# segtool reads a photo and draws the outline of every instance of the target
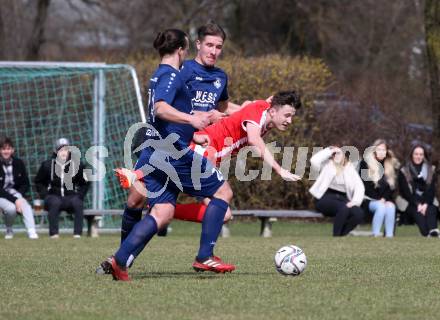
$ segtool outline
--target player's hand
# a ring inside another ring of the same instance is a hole
[[[214,110],[209,111],[210,119],[210,123],[215,123],[219,121],[223,118],[227,116],[227,114],[222,112],[219,112],[218,110],[212,109]]]
[[[22,198],[20,198],[15,201],[16,212],[21,213],[23,213],[23,207],[25,200]]]
[[[268,97],[265,101],[268,103],[272,103],[273,98],[273,94],[272,96]]]
[[[198,112],[191,115],[190,125],[199,130],[203,129],[210,124],[210,116],[209,112]]]
[[[123,189],[129,189],[134,183],[137,179],[137,177],[136,173],[131,170],[124,168],[116,168],[115,170],[114,168],[115,175],[118,179],[120,184]]]
[[[200,145],[204,147],[208,146],[210,142],[209,136],[208,135],[200,134],[194,134],[193,139],[194,143]]]
[[[287,170],[283,168],[281,168],[279,172],[279,174],[284,180],[289,181],[296,181],[301,180],[301,177],[297,175],[293,174]]]

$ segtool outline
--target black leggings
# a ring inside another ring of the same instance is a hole
[[[427,236],[430,230],[437,228],[437,208],[433,205],[428,205],[425,215],[423,215],[417,211],[417,207],[413,205],[409,205],[406,211],[406,213],[410,215],[418,226],[421,234],[424,236]]]
[[[345,236],[359,224],[363,221],[364,216],[364,212],[359,206],[355,206],[348,208],[346,204],[349,202],[345,194],[335,191],[327,191],[320,199],[316,201],[316,207],[319,212],[326,216],[334,217],[333,236]]]
[[[48,211],[49,229],[49,235],[59,234],[59,216],[61,211],[64,210],[74,214],[74,235],[81,235],[83,228],[83,200],[79,196],[75,195],[71,195],[63,197],[56,195],[48,195],[44,200],[46,210]]]

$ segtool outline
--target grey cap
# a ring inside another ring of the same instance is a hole
[[[66,138],[60,138],[56,140],[54,146],[54,151],[57,152],[62,148],[62,147],[70,145],[70,141]]]

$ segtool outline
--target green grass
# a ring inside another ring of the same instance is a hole
[[[437,319],[440,311],[440,240],[419,237],[415,226],[399,227],[397,237],[392,239],[357,237],[331,238],[331,224],[321,224],[283,221],[273,224],[274,237],[269,239],[258,237],[259,226],[256,222],[231,224],[232,237],[219,240],[216,253],[226,260],[237,264],[237,270],[231,274],[222,275],[192,272],[191,264],[197,250],[200,225],[182,222],[173,224],[173,231],[169,237],[154,239],[136,262],[130,273],[134,280],[130,283],[114,282],[110,276],[96,276],[93,271],[102,259],[114,252],[118,244],[118,235],[104,235],[97,239],[73,240],[69,234],[58,240],[51,240],[44,236],[39,241],[30,241],[20,234],[11,241],[0,240],[0,319],[254,319]],[[288,277],[278,274],[273,265],[273,255],[278,248],[286,244],[295,244],[304,249],[308,259],[308,266],[304,274],[297,277]]]

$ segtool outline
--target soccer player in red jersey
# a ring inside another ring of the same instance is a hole
[[[194,151],[205,156],[212,162],[218,165],[222,158],[230,154],[235,154],[246,145],[253,146],[258,155],[273,168],[275,172],[288,181],[296,181],[301,179],[280,166],[266,146],[262,137],[271,129],[285,131],[292,122],[292,118],[301,106],[300,98],[295,91],[286,91],[275,94],[270,103],[263,100],[258,100],[248,104],[244,107],[230,116],[223,118],[219,121],[195,133],[191,147]],[[174,219],[198,222],[202,221],[207,202],[203,204],[177,204]],[[123,187],[128,188],[138,179],[142,177],[142,172],[138,171],[133,172],[127,169],[117,169],[117,174]],[[231,218],[231,212],[228,208],[225,218],[225,222]]]

